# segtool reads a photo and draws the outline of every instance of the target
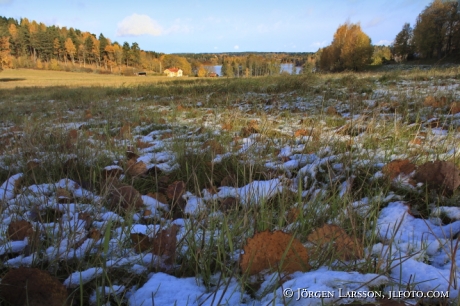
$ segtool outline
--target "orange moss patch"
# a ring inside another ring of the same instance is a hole
[[[383,167],[382,171],[385,176],[389,179],[392,180],[402,173],[408,175],[413,172],[416,168],[415,164],[411,163],[408,159],[400,160],[402,159],[397,159],[392,161]]]
[[[362,258],[364,253],[362,245],[360,245],[352,238],[340,227],[336,225],[325,224],[323,227],[317,229],[308,236],[308,241],[314,244],[316,256],[334,255],[342,260],[350,260]],[[333,254],[330,252],[333,251]]]
[[[228,122],[224,123],[221,126],[224,131],[228,131],[232,130],[233,126],[232,123]]]
[[[240,259],[240,267],[243,273],[248,273],[252,275],[259,273],[267,269],[274,271],[282,271],[288,273],[292,273],[298,271],[306,271],[310,269],[308,261],[309,257],[306,248],[296,239],[292,235],[279,231],[271,232],[266,231],[255,234],[252,238],[248,239],[244,249],[244,253]]]
[[[2,300],[10,305],[39,305],[56,306],[69,305],[67,298],[67,290],[58,280],[41,269],[21,267],[17,269],[10,269],[8,273],[2,278],[0,286],[0,296]]]

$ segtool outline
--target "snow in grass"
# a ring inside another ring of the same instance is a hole
[[[77,271],[69,275],[69,277],[65,280],[63,284],[68,288],[75,288],[79,286],[87,283],[96,278],[97,277],[101,276],[103,272],[103,268],[89,268],[89,269],[82,271]]]
[[[4,200],[2,201],[13,199],[15,196],[15,189],[19,180],[23,177],[23,173],[19,173],[12,176],[0,186],[0,201]]]

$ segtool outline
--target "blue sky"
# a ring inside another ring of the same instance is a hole
[[[428,0],[298,0],[237,0],[227,1],[191,0],[187,1],[171,0],[130,0],[126,1],[112,0],[0,0],[0,15],[17,19],[23,17],[50,25],[72,27],[98,35],[102,33],[113,41],[124,42],[137,42],[143,50],[171,53],[190,52],[194,53],[213,52],[265,51],[274,52],[313,52],[324,46],[329,45],[338,26],[346,22],[360,23],[363,30],[372,40],[373,44],[390,44],[405,22],[409,22],[413,25],[419,13],[432,1]]]

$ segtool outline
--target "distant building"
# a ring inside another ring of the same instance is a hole
[[[179,68],[169,68],[165,70],[164,69],[164,74],[165,74],[169,77],[182,77],[183,75],[183,71]]]

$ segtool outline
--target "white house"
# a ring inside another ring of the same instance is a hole
[[[164,74],[165,74],[169,77],[182,77],[183,75],[183,71],[179,68],[170,68],[165,70],[164,69]]]

